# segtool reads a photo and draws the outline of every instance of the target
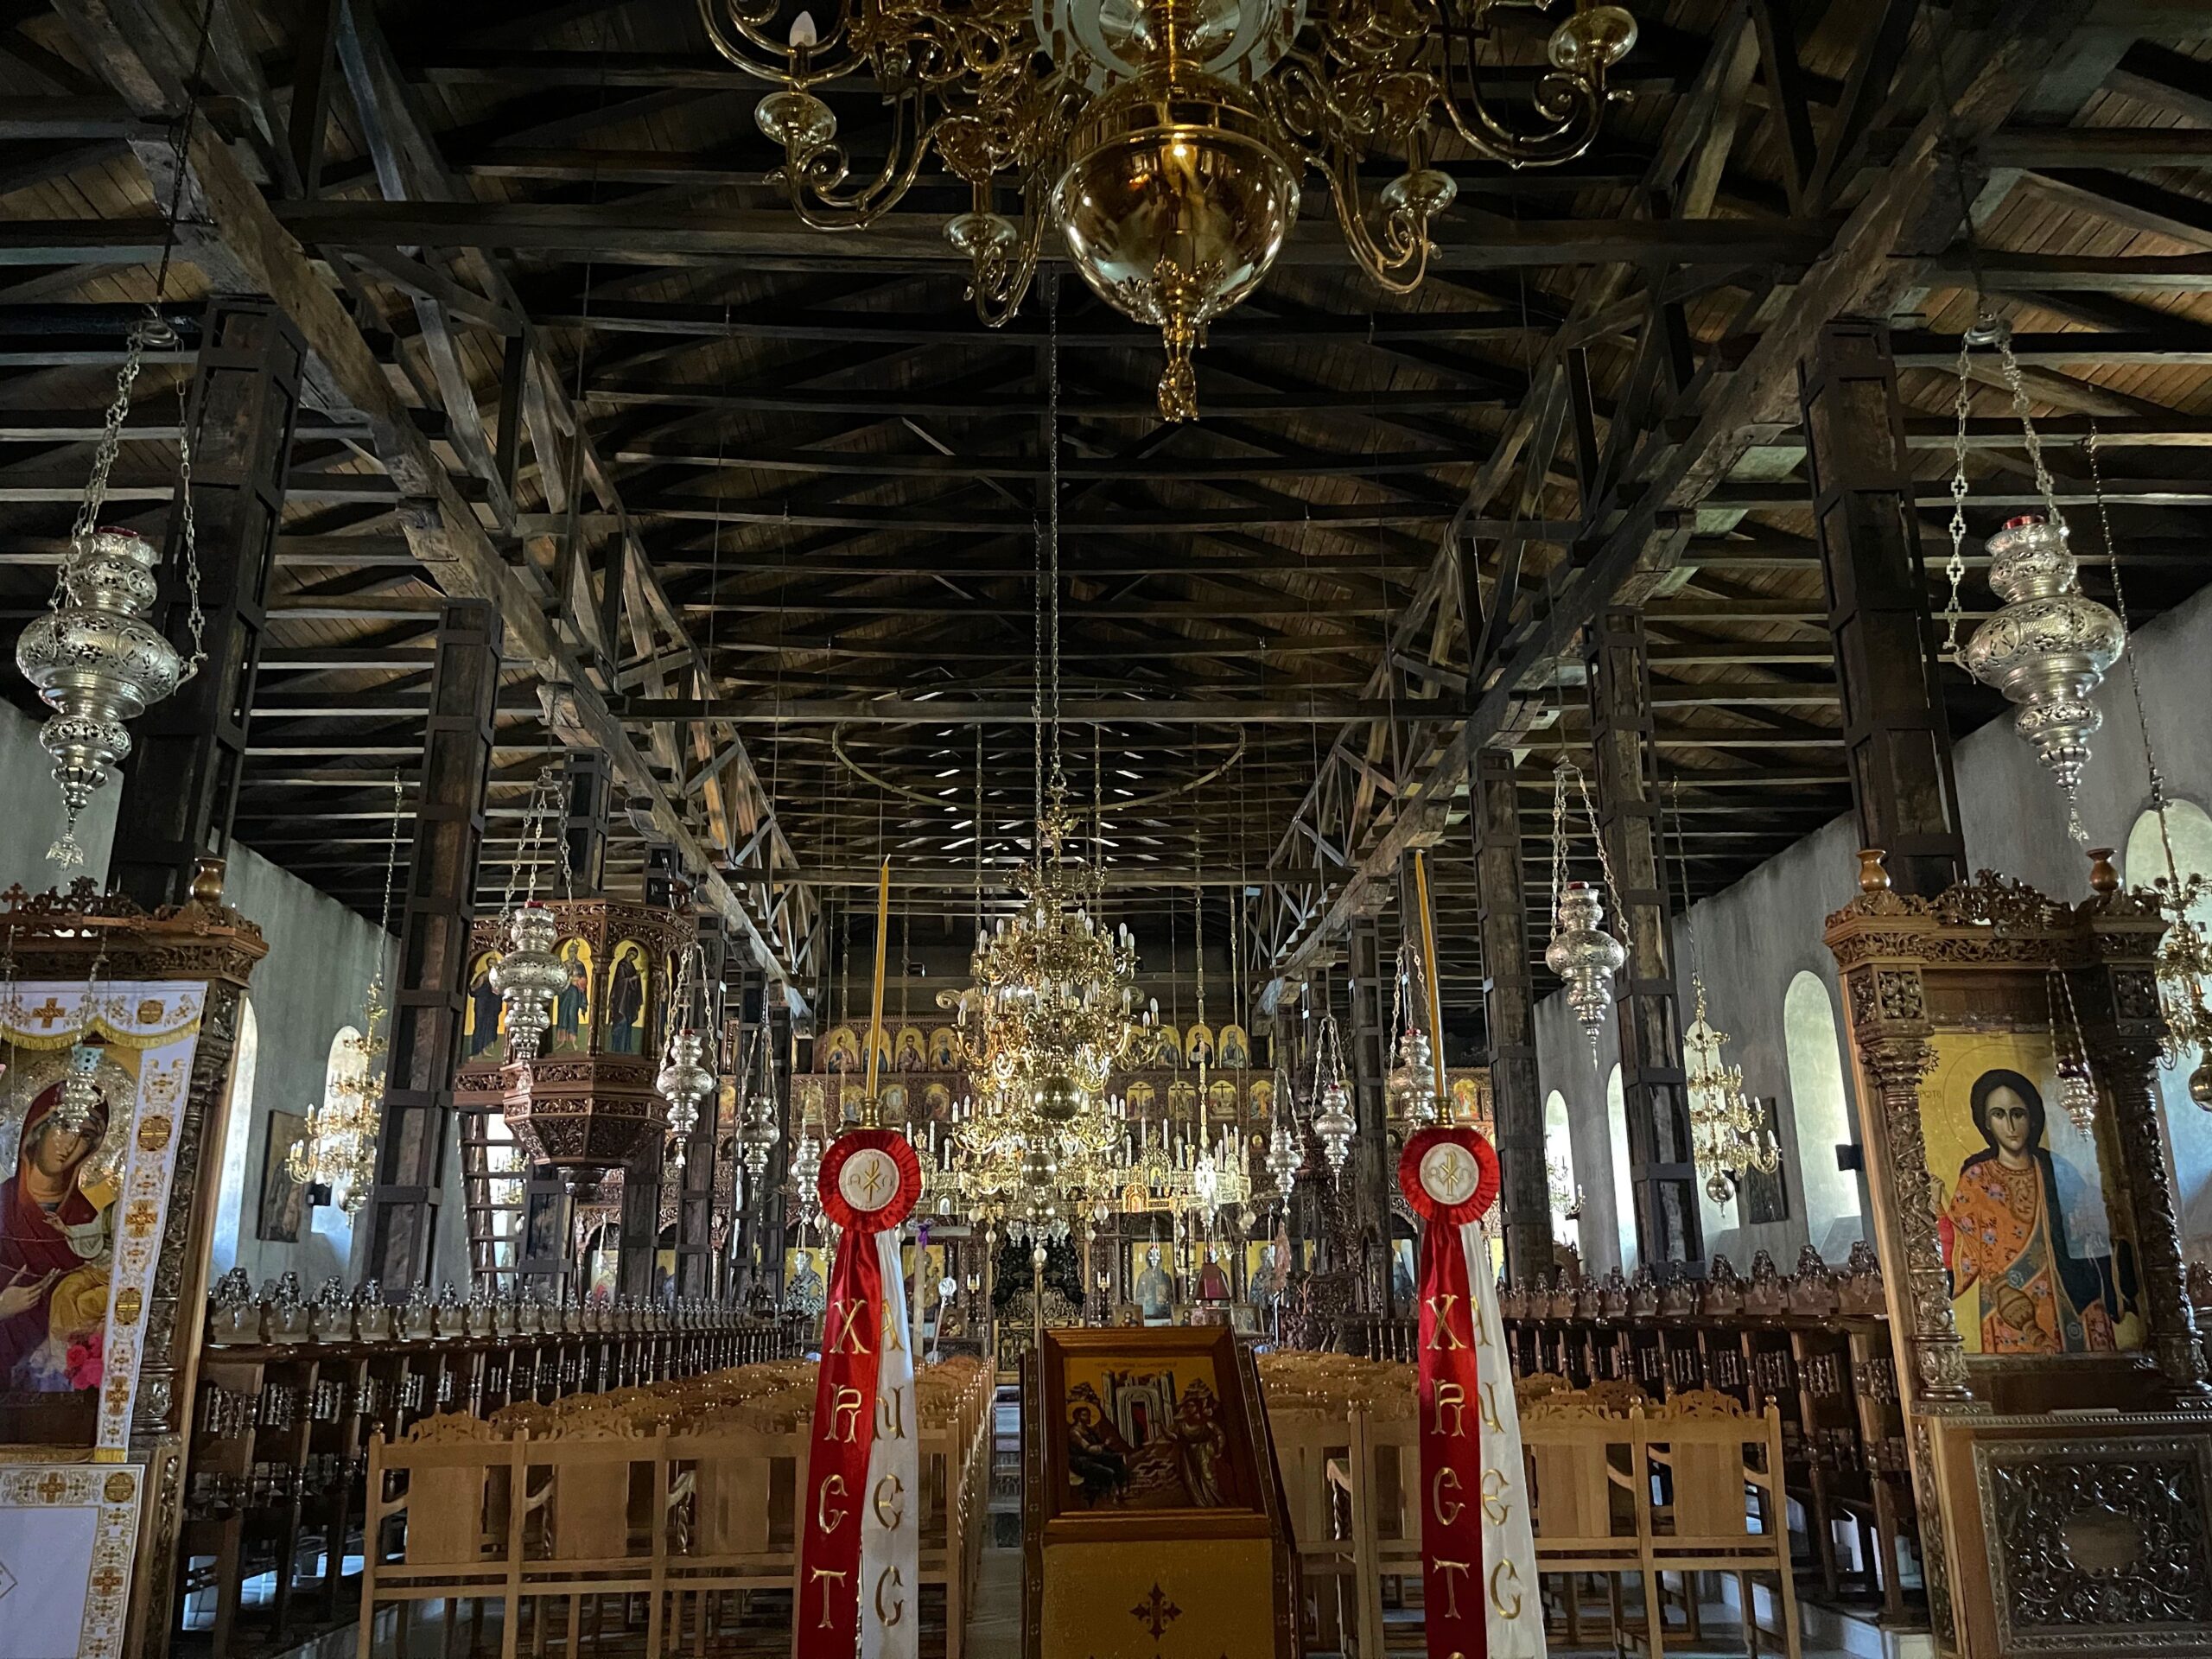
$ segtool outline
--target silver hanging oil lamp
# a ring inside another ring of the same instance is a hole
[[[702,1063],[708,1040],[705,1032],[686,1027],[672,1034],[667,1060],[656,1079],[656,1090],[669,1103],[669,1132],[676,1166],[680,1169],[685,1166],[689,1141],[698,1122],[702,1106],[715,1091],[716,1074]]]
[[[2079,783],[2102,716],[2090,697],[2120,654],[2125,635],[2113,611],[2079,593],[2076,564],[2064,524],[2038,513],[2016,516],[1988,540],[1991,586],[2006,604],[1973,632],[1962,658],[1974,677],[1999,691],[2017,707],[2013,727],[2060,785],[2068,799],[2069,828],[2078,840],[2086,838],[2078,811]]]
[[[2007,322],[1985,313],[1962,337],[1956,367],[1955,442],[1946,650],[1978,680],[1999,690],[2017,708],[2013,724],[2067,797],[2069,833],[2085,847],[2088,840],[2079,813],[2079,785],[2101,715],[2089,698],[2126,647],[2126,629],[2118,614],[2079,592],[2076,565]],[[1971,408],[1970,353],[1976,346],[1994,346],[2013,414],[2019,423],[2043,511],[2016,516],[1988,539],[1991,587],[2005,604],[1960,647],[1968,432]]]

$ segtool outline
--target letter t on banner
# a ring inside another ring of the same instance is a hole
[[[918,1156],[904,1136],[893,1131],[861,1128],[838,1137],[823,1158],[818,1182],[824,1211],[843,1231],[828,1290],[823,1342],[807,1471],[806,1524],[801,1538],[800,1604],[793,1621],[797,1659],[916,1659],[918,1618],[918,1429],[911,1334],[899,1262],[899,1229],[919,1197],[922,1179]]]
[[[1547,1649],[1536,1586],[1532,1534],[1517,1416],[1489,1254],[1478,1220],[1499,1194],[1499,1164],[1491,1143],[1470,1127],[1440,1126],[1421,1131],[1406,1145],[1399,1167],[1400,1187],[1423,1224],[1418,1258],[1420,1449],[1426,1643],[1429,1659],[1544,1659]]]

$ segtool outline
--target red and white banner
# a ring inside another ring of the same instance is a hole
[[[918,1158],[903,1135],[889,1130],[858,1129],[836,1139],[823,1160],[819,1185],[825,1212],[844,1232],[828,1287],[801,1535],[799,1601],[794,1618],[794,1653],[804,1659],[916,1659],[918,1617],[918,1434],[912,1342],[899,1259],[899,1228],[920,1195]]]
[[[1546,1650],[1517,1413],[1489,1251],[1479,1223],[1500,1190],[1497,1158],[1488,1141],[1470,1127],[1440,1126],[1422,1131],[1406,1144],[1398,1172],[1402,1190],[1423,1224],[1418,1258],[1420,1459],[1422,1500],[1422,1561],[1427,1650],[1431,1659],[1543,1659]]]

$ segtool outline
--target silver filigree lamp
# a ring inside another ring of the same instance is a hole
[[[2076,563],[2007,322],[1985,312],[1961,339],[1954,397],[1955,422],[1945,650],[1967,671],[2015,704],[2014,728],[2057,781],[2067,798],[2069,833],[2085,848],[2088,838],[2079,811],[2079,783],[2102,716],[2089,699],[2125,648],[2127,632],[2119,614],[2079,592]],[[1968,442],[1972,394],[1971,353],[1976,346],[1993,346],[2013,414],[2019,423],[2043,511],[2016,516],[1988,539],[1991,587],[2005,603],[1960,647]]]
[[[2068,800],[2069,828],[2077,840],[2086,840],[2077,806],[2082,774],[2102,717],[2090,697],[2120,654],[2125,635],[2113,611],[2079,592],[2076,563],[2063,522],[2031,512],[2014,518],[1988,540],[1991,586],[2006,603],[1976,629],[1965,645],[1963,662],[1975,678],[1999,691],[2016,706],[2013,726],[2062,787]]]

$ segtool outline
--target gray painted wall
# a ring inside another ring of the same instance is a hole
[[[1840,1034],[1843,1017],[1833,960],[1821,938],[1825,918],[1856,891],[1856,820],[1846,816],[1805,838],[1692,911],[1713,1025],[1731,1037],[1727,1058],[1742,1067],[1747,1093],[1777,1100],[1791,1212],[1786,1223],[1750,1227],[1701,1198],[1708,1251],[1724,1253],[1743,1271],[1756,1249],[1768,1249],[1785,1271],[1809,1236],[1836,1262],[1859,1232],[1858,1217],[1834,1202],[1806,1206],[1808,1163],[1834,1167],[1830,1136],[1815,1128],[1802,1134],[1783,1034],[1783,1003],[1789,983],[1801,970],[1816,974],[1827,988]],[[2062,796],[2006,719],[1997,720],[1958,744],[1955,761],[1969,865],[2018,876],[2061,897],[2087,897],[2087,860],[2068,836]],[[2212,723],[2203,714],[2212,683],[2212,589],[2142,628],[2135,641],[2151,732],[2171,796],[2212,808]],[[1537,1007],[1539,1063],[1544,1091],[1559,1089],[1570,1103],[1575,1173],[1586,1203],[1579,1231],[1584,1262],[1599,1273],[1621,1261],[1603,1077],[1593,1071],[1584,1035],[1557,991]],[[2106,716],[2084,785],[2082,817],[2093,843],[2121,849],[2151,798],[2147,768],[2124,665],[2105,682],[2096,698]],[[2186,1251],[2212,1260],[2212,1117],[2188,1102],[2184,1068],[2161,1076]],[[1673,932],[1687,1025],[1689,949],[1680,917]],[[1610,1025],[1599,1045],[1607,1071],[1618,1057]],[[1832,1198],[1863,1185],[1825,1178]],[[2127,879],[2145,882],[2159,870],[2128,871]]]

